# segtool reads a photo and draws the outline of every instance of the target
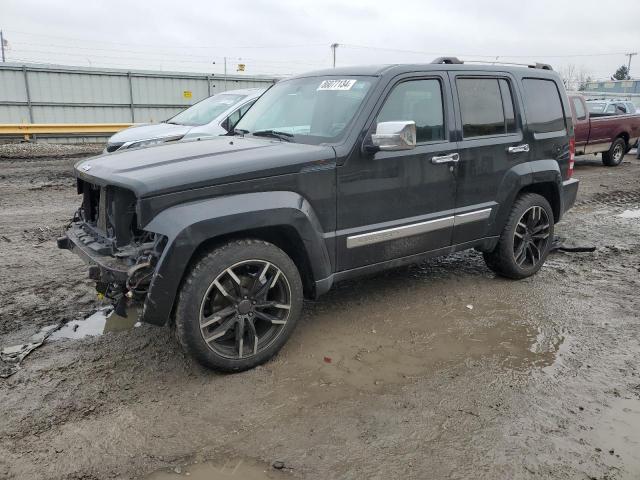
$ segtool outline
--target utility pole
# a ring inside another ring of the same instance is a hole
[[[630,53],[624,54],[629,57],[628,64],[627,75],[631,78],[630,74],[630,70],[631,62],[633,56],[637,55],[637,52],[632,52],[634,53]]]
[[[227,89],[227,57],[224,57],[224,91],[228,90]]]
[[[336,52],[337,48],[339,45],[338,43],[335,43],[331,44],[331,45],[333,61],[333,68],[337,67],[336,66]]]
[[[0,44],[2,61],[4,64],[5,60],[5,41],[3,35],[2,30],[0,30]]]

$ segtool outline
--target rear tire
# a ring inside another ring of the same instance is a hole
[[[543,265],[549,252],[553,238],[554,226],[554,218],[552,209],[548,201],[542,196],[532,193],[525,193],[517,198],[513,205],[512,210],[499,238],[498,244],[494,250],[483,254],[487,266],[496,273],[507,278],[520,279],[528,277],[536,273]]]
[[[622,138],[616,138],[613,142],[610,148],[607,152],[602,152],[602,161],[605,166],[617,166],[621,164],[624,157],[627,151],[627,146],[625,140]]]
[[[273,244],[258,240],[236,240],[214,249],[200,259],[189,271],[179,293],[175,314],[176,336],[183,349],[204,366],[220,371],[237,372],[250,369],[265,362],[275,355],[289,338],[301,315],[303,299],[302,283],[298,270],[289,256]]]

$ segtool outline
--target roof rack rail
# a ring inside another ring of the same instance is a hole
[[[493,64],[506,65],[511,65],[520,66],[537,69],[549,70],[553,70],[552,65],[537,62],[533,64],[523,63],[507,62],[487,60],[470,60],[465,63]],[[439,57],[430,62],[433,64],[464,64],[465,62],[461,60],[456,57]]]
[[[535,64],[529,65],[527,66],[530,68],[540,69],[549,70],[553,70],[553,68],[548,64],[536,62]]]
[[[465,63],[456,57],[439,57],[430,62],[433,64],[462,64]]]

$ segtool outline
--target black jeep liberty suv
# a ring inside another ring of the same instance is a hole
[[[562,81],[549,66],[540,64],[522,67],[470,65],[450,56],[429,64],[338,68],[301,75],[278,82],[258,99],[229,136],[173,143],[87,159],[76,164],[77,189],[83,201],[64,236],[58,240],[59,247],[74,251],[90,264],[89,273],[99,292],[112,299],[121,313],[131,302],[143,302],[141,320],[161,326],[173,321],[180,344],[203,365],[225,371],[242,371],[267,361],[284,345],[301,315],[303,299],[321,296],[338,281],[470,248],[482,251],[488,267],[500,275],[518,280],[536,273],[545,261],[553,238],[554,226],[575,201],[579,181],[572,179],[574,148],[571,112]]]

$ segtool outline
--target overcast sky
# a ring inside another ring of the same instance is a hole
[[[89,0],[0,0],[0,26],[9,44],[7,61],[32,61],[87,66],[99,66],[221,73],[226,56],[229,73],[235,73],[237,63],[246,64],[245,74],[291,74],[331,66],[331,43],[338,42],[337,65],[376,63],[428,62],[436,56],[451,55],[477,60],[499,56],[503,60],[522,62],[534,60],[552,64],[559,71],[570,65],[597,79],[610,77],[619,65],[628,63],[624,53],[640,51],[640,0],[616,0],[614,9],[605,14],[606,2],[582,0],[530,1],[461,0],[453,1],[385,0],[312,1],[294,0],[245,0],[237,2],[155,0],[151,1],[127,0],[93,1]],[[640,77],[640,58],[640,54],[632,60],[632,76]]]

